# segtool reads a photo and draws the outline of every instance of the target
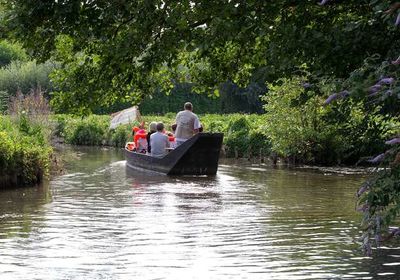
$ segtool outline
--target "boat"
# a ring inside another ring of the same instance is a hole
[[[130,168],[151,170],[169,175],[214,175],[217,173],[219,157],[223,139],[223,133],[198,133],[176,148],[169,151],[164,157],[160,158],[154,157],[148,154],[139,153],[129,150],[127,146],[125,148],[126,166]]]

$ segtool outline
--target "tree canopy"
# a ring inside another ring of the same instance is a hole
[[[394,20],[392,15],[383,13],[392,1],[358,0],[330,1],[323,7],[313,0],[300,1],[218,0],[213,1],[195,0],[188,1],[146,0],[142,1],[106,0],[85,1],[71,0],[52,1],[44,0],[3,0],[3,27],[12,37],[21,40],[31,55],[42,60],[54,58],[65,66],[54,73],[53,79],[58,87],[55,97],[56,103],[74,110],[90,110],[92,104],[110,104],[119,99],[137,103],[145,96],[159,88],[169,91],[173,88],[174,82],[195,82],[201,91],[205,91],[209,94],[218,94],[218,86],[221,82],[230,81],[240,85],[246,85],[253,80],[271,81],[279,77],[288,76],[305,67],[318,75],[329,75],[344,77],[361,65],[366,56],[377,53],[383,57],[394,56],[400,37],[394,26],[384,22]]]

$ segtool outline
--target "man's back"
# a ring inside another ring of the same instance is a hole
[[[175,137],[179,139],[188,139],[192,137],[196,128],[195,125],[198,121],[198,117],[193,113],[191,111],[185,110],[186,111],[181,111],[177,114],[176,119],[177,128],[176,129]]]
[[[160,132],[157,132],[150,135],[151,155],[155,157],[162,157],[167,153],[166,148],[170,147],[169,146],[169,143],[168,136]]]

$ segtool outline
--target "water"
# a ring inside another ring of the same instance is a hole
[[[374,251],[372,258],[364,257],[354,240],[359,234],[360,215],[354,211],[355,203],[354,193],[363,180],[362,175],[341,175],[302,169],[273,168],[267,165],[252,164],[247,162],[222,162],[217,177],[170,177],[144,172],[126,170],[122,152],[114,150],[81,149],[76,153],[65,152],[68,162],[67,173],[38,188],[27,188],[0,192],[0,279],[400,279],[400,252],[395,243]]]

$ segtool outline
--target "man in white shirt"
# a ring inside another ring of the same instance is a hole
[[[184,111],[180,111],[177,115],[176,118],[176,122],[177,126],[175,134],[177,146],[181,145],[183,143],[194,135],[198,133],[201,126],[199,119],[196,114],[193,113],[193,106],[190,102],[186,102],[184,105]]]
[[[156,128],[157,130],[158,131],[150,135],[151,155],[152,156],[161,158],[165,156],[167,152],[166,148],[169,148],[169,141],[168,136],[163,133],[164,129],[164,127],[163,123],[157,123]]]

